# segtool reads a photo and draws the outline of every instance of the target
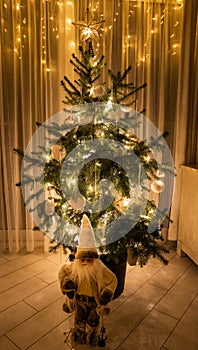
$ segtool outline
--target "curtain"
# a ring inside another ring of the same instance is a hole
[[[173,240],[177,238],[178,225],[180,206],[181,182],[181,170],[180,165],[183,164],[198,163],[198,77],[198,54],[197,50],[198,42],[198,2],[195,0],[185,1],[184,12],[184,19],[182,31],[181,46],[181,55],[178,82],[177,105],[174,128],[175,130],[175,134],[173,151],[177,176],[175,181],[175,185],[171,211],[171,217],[173,220],[169,230],[169,238]]]
[[[142,1],[124,0],[73,0],[69,1],[61,0],[3,0],[0,6],[1,27],[0,40],[0,100],[0,166],[1,170],[0,185],[0,234],[1,250],[9,249],[10,252],[16,252],[25,247],[26,251],[33,251],[36,246],[42,244],[43,236],[39,231],[32,231],[34,224],[26,210],[20,188],[15,185],[20,179],[21,159],[14,154],[13,147],[25,150],[34,133],[37,129],[36,122],[43,122],[63,108],[64,93],[61,88],[60,82],[65,74],[71,79],[75,78],[69,62],[73,52],[78,54],[79,33],[71,22],[84,19],[88,7],[95,19],[105,19],[100,39],[95,45],[95,55],[104,54],[107,65],[113,72],[124,71],[130,64],[132,68],[129,79],[137,85],[147,82],[148,86],[143,92],[137,94],[135,109],[140,110],[146,106],[146,115],[161,131],[168,130],[169,134],[167,141],[177,166],[184,161],[197,162],[198,146],[197,127],[197,81],[196,77],[197,67],[197,28],[196,21],[197,1],[167,0],[146,0]],[[176,228],[168,230],[170,239],[176,239],[179,196],[179,189],[175,189],[171,217]],[[101,78],[108,83],[107,69]],[[183,136],[182,124],[188,136]],[[182,146],[183,156],[179,153]],[[185,105],[184,111],[181,102]]]

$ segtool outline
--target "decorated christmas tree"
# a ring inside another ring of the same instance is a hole
[[[39,216],[39,228],[46,234],[51,233],[51,242],[50,251],[56,251],[59,246],[63,247],[66,253],[68,248],[73,252],[77,243],[79,229],[83,214],[86,212],[96,233],[97,244],[102,254],[115,263],[127,260],[127,254],[137,258],[140,265],[145,265],[151,256],[159,258],[163,263],[167,264],[167,260],[163,253],[168,252],[162,241],[161,231],[163,220],[167,213],[167,208],[158,208],[154,200],[149,198],[150,188],[156,193],[162,192],[164,188],[164,183],[161,178],[167,173],[171,173],[171,164],[159,163],[155,158],[155,154],[164,147],[163,135],[158,134],[147,139],[141,138],[142,124],[145,120],[142,115],[144,111],[137,111],[133,109],[136,97],[136,93],[146,87],[146,83],[136,87],[129,79],[130,65],[123,73],[108,71],[110,84],[101,80],[101,73],[106,67],[103,55],[96,57],[94,51],[94,44],[99,38],[100,29],[103,24],[103,20],[94,20],[87,9],[85,21],[73,22],[74,26],[80,30],[79,55],[73,54],[70,63],[74,70],[76,79],[72,82],[67,76],[60,82],[65,92],[64,105],[64,123],[38,124],[51,138],[52,147],[46,155],[46,148],[40,146],[40,152],[33,152],[28,155],[16,150],[24,156],[25,162],[22,181],[19,185],[31,187],[32,183],[43,184],[46,195],[45,200],[40,200],[43,192],[40,188],[26,199],[26,206],[34,200],[28,210]],[[45,164],[43,173],[33,177],[28,171],[36,166],[43,166],[43,160]],[[52,230],[54,223],[54,213],[60,217],[62,222]],[[82,165],[76,178],[76,170],[73,163]],[[67,127],[67,122],[73,125],[72,129]],[[69,195],[65,196],[65,189],[68,189]],[[67,173],[63,177],[63,169]],[[97,145],[97,151],[92,144]]]

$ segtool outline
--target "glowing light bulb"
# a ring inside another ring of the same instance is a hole
[[[90,184],[88,188],[91,192],[93,190],[93,186],[91,185]]]
[[[70,42],[70,47],[75,47],[75,42],[73,41]]]

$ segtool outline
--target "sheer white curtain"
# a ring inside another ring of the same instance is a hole
[[[25,150],[32,136],[37,129],[36,122],[43,122],[55,113],[62,109],[60,81],[65,73],[72,77],[67,63],[73,51],[75,43],[71,22],[74,18],[74,9],[72,1],[65,3],[56,1],[18,0],[6,0],[1,2],[0,8],[1,24],[1,46],[0,61],[1,65],[0,84],[1,89],[0,124],[0,164],[1,168],[0,189],[1,196],[0,233],[1,249],[8,249],[13,253],[26,246],[27,251],[32,251],[36,245],[43,241],[43,235],[38,231],[33,232],[33,224],[25,208],[20,188],[14,185],[20,181],[21,159],[14,154],[13,147]],[[64,21],[68,17],[69,21]]]
[[[183,69],[188,79],[188,86],[193,78],[194,94],[197,88],[195,74],[197,70],[195,55],[197,51],[196,36],[195,14],[197,10],[197,0],[186,1],[183,7],[183,0],[146,0],[142,1],[124,0],[69,0],[44,0],[40,1],[32,0],[5,0],[1,2],[0,15],[1,19],[0,88],[0,96],[1,100],[0,109],[0,166],[1,170],[0,185],[0,215],[1,249],[7,248],[11,251],[17,251],[24,247],[30,252],[43,241],[43,235],[37,231],[31,231],[34,225],[25,209],[20,189],[14,185],[20,180],[21,159],[13,154],[13,146],[24,150],[32,136],[37,128],[35,123],[44,121],[63,108],[62,101],[64,94],[60,85],[60,81],[66,73],[72,80],[73,74],[69,61],[73,52],[78,52],[78,44],[79,34],[70,22],[74,20],[81,20],[85,17],[86,7],[90,8],[94,18],[104,18],[105,22],[100,40],[96,45],[95,54],[104,54],[107,67],[115,72],[119,70],[123,71],[129,64],[133,68],[130,74],[130,79],[136,86],[146,81],[148,85],[143,93],[138,94],[136,108],[140,110],[146,106],[146,116],[152,120],[161,132],[168,129],[169,135],[167,141],[177,164],[188,158],[176,158],[180,151],[180,145],[186,150],[188,137],[180,137],[182,129],[182,122],[180,118],[182,95],[185,83],[182,77]],[[189,89],[184,97],[187,104],[187,115],[183,112],[192,122],[187,123],[189,135],[197,123],[196,115],[197,105],[197,97],[189,98]],[[194,162],[197,155],[197,132],[193,131],[193,139],[188,145],[194,154]],[[176,225],[178,213],[177,205],[171,216]],[[177,227],[170,234],[170,239],[177,239]],[[178,192],[175,192],[174,203],[178,203]],[[108,81],[107,69],[103,76],[103,80]],[[190,50],[192,56],[186,56],[186,50]],[[191,70],[186,70],[186,59]],[[190,39],[187,33],[186,27],[191,34]],[[195,25],[190,27],[191,19]],[[195,42],[188,48],[189,42]],[[182,26],[183,32],[181,40]]]

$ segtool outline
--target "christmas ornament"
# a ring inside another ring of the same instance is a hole
[[[97,20],[99,21],[94,20],[90,12],[89,13],[89,9],[87,9],[86,16],[86,21],[84,21],[72,22],[72,23],[76,28],[80,30],[81,34],[80,38],[82,42],[86,42],[87,40],[91,40],[98,41],[100,37],[99,35],[99,31],[105,20]]]
[[[163,181],[159,180],[155,180],[151,185],[151,190],[155,193],[162,193],[164,191],[165,187],[165,185]]]

